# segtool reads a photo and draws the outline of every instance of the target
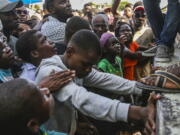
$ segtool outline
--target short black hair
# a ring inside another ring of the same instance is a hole
[[[134,4],[133,9],[133,10],[137,7],[139,6],[143,6],[143,2],[142,1],[138,1]]]
[[[35,30],[32,30],[28,31],[22,34],[16,43],[16,49],[19,57],[23,60],[27,62],[31,62],[31,51],[35,50],[36,48],[37,50],[37,45],[38,39],[39,38],[35,37],[35,34],[39,31]]]
[[[119,37],[119,30],[122,25],[127,25],[131,28],[132,32],[133,36],[134,35],[134,31],[133,27],[129,24],[128,23],[119,21],[116,26],[115,31],[115,36],[118,37]]]
[[[80,17],[76,16],[73,17],[67,22],[65,30],[65,42],[68,43],[73,34],[78,31],[82,29],[86,29],[90,30],[91,28],[90,29],[90,24],[84,19]]]
[[[34,118],[38,118],[41,117],[42,113],[41,108],[44,102],[43,100],[44,100],[41,93],[38,89],[34,84],[30,83],[26,80],[22,79],[17,79],[7,82],[6,82],[0,85],[0,130],[7,133],[7,134],[11,133],[16,134],[20,130],[26,129],[27,123],[30,119]]]
[[[54,6],[53,5],[54,0],[45,0],[44,7],[48,12],[50,12],[50,8]]]
[[[129,3],[128,2],[125,6],[125,8],[130,7],[128,8],[132,8],[133,4]]]
[[[92,3],[90,1],[89,3],[85,3],[84,6],[84,8],[88,6],[92,6]]]
[[[92,51],[99,55],[101,55],[101,50],[100,43],[99,39],[95,33],[89,30],[81,30],[77,32],[76,32],[72,37],[69,43],[71,43],[84,51]]]

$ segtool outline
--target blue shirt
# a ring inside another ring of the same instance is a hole
[[[35,75],[37,67],[36,67],[32,64],[28,63],[24,63],[26,64],[23,64],[22,68],[23,70],[20,76],[20,78],[21,78],[25,79],[29,81],[33,81],[34,83],[35,79]]]

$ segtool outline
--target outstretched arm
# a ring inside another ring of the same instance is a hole
[[[117,14],[117,8],[118,8],[121,1],[122,0],[114,0],[114,3],[112,5],[112,10],[111,8],[113,15],[115,15]]]

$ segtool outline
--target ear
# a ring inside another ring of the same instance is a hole
[[[49,11],[52,15],[55,11],[54,10],[53,3],[52,2],[49,6]]]
[[[39,57],[39,55],[38,51],[32,51],[31,54],[32,57],[37,58]]]
[[[75,48],[71,46],[69,46],[66,50],[67,57],[71,57],[75,52]]]
[[[27,124],[28,129],[32,132],[34,133],[38,133],[39,131],[40,125],[38,120],[34,118],[30,120]]]

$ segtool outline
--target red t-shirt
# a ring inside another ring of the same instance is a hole
[[[128,58],[124,58],[124,69],[123,74],[124,72],[124,78],[128,79],[129,80],[134,80],[134,73],[135,65],[137,64],[137,60],[132,60]],[[139,47],[139,46],[136,42],[132,42],[130,45],[130,48],[129,48],[132,52],[136,52],[136,51]]]

